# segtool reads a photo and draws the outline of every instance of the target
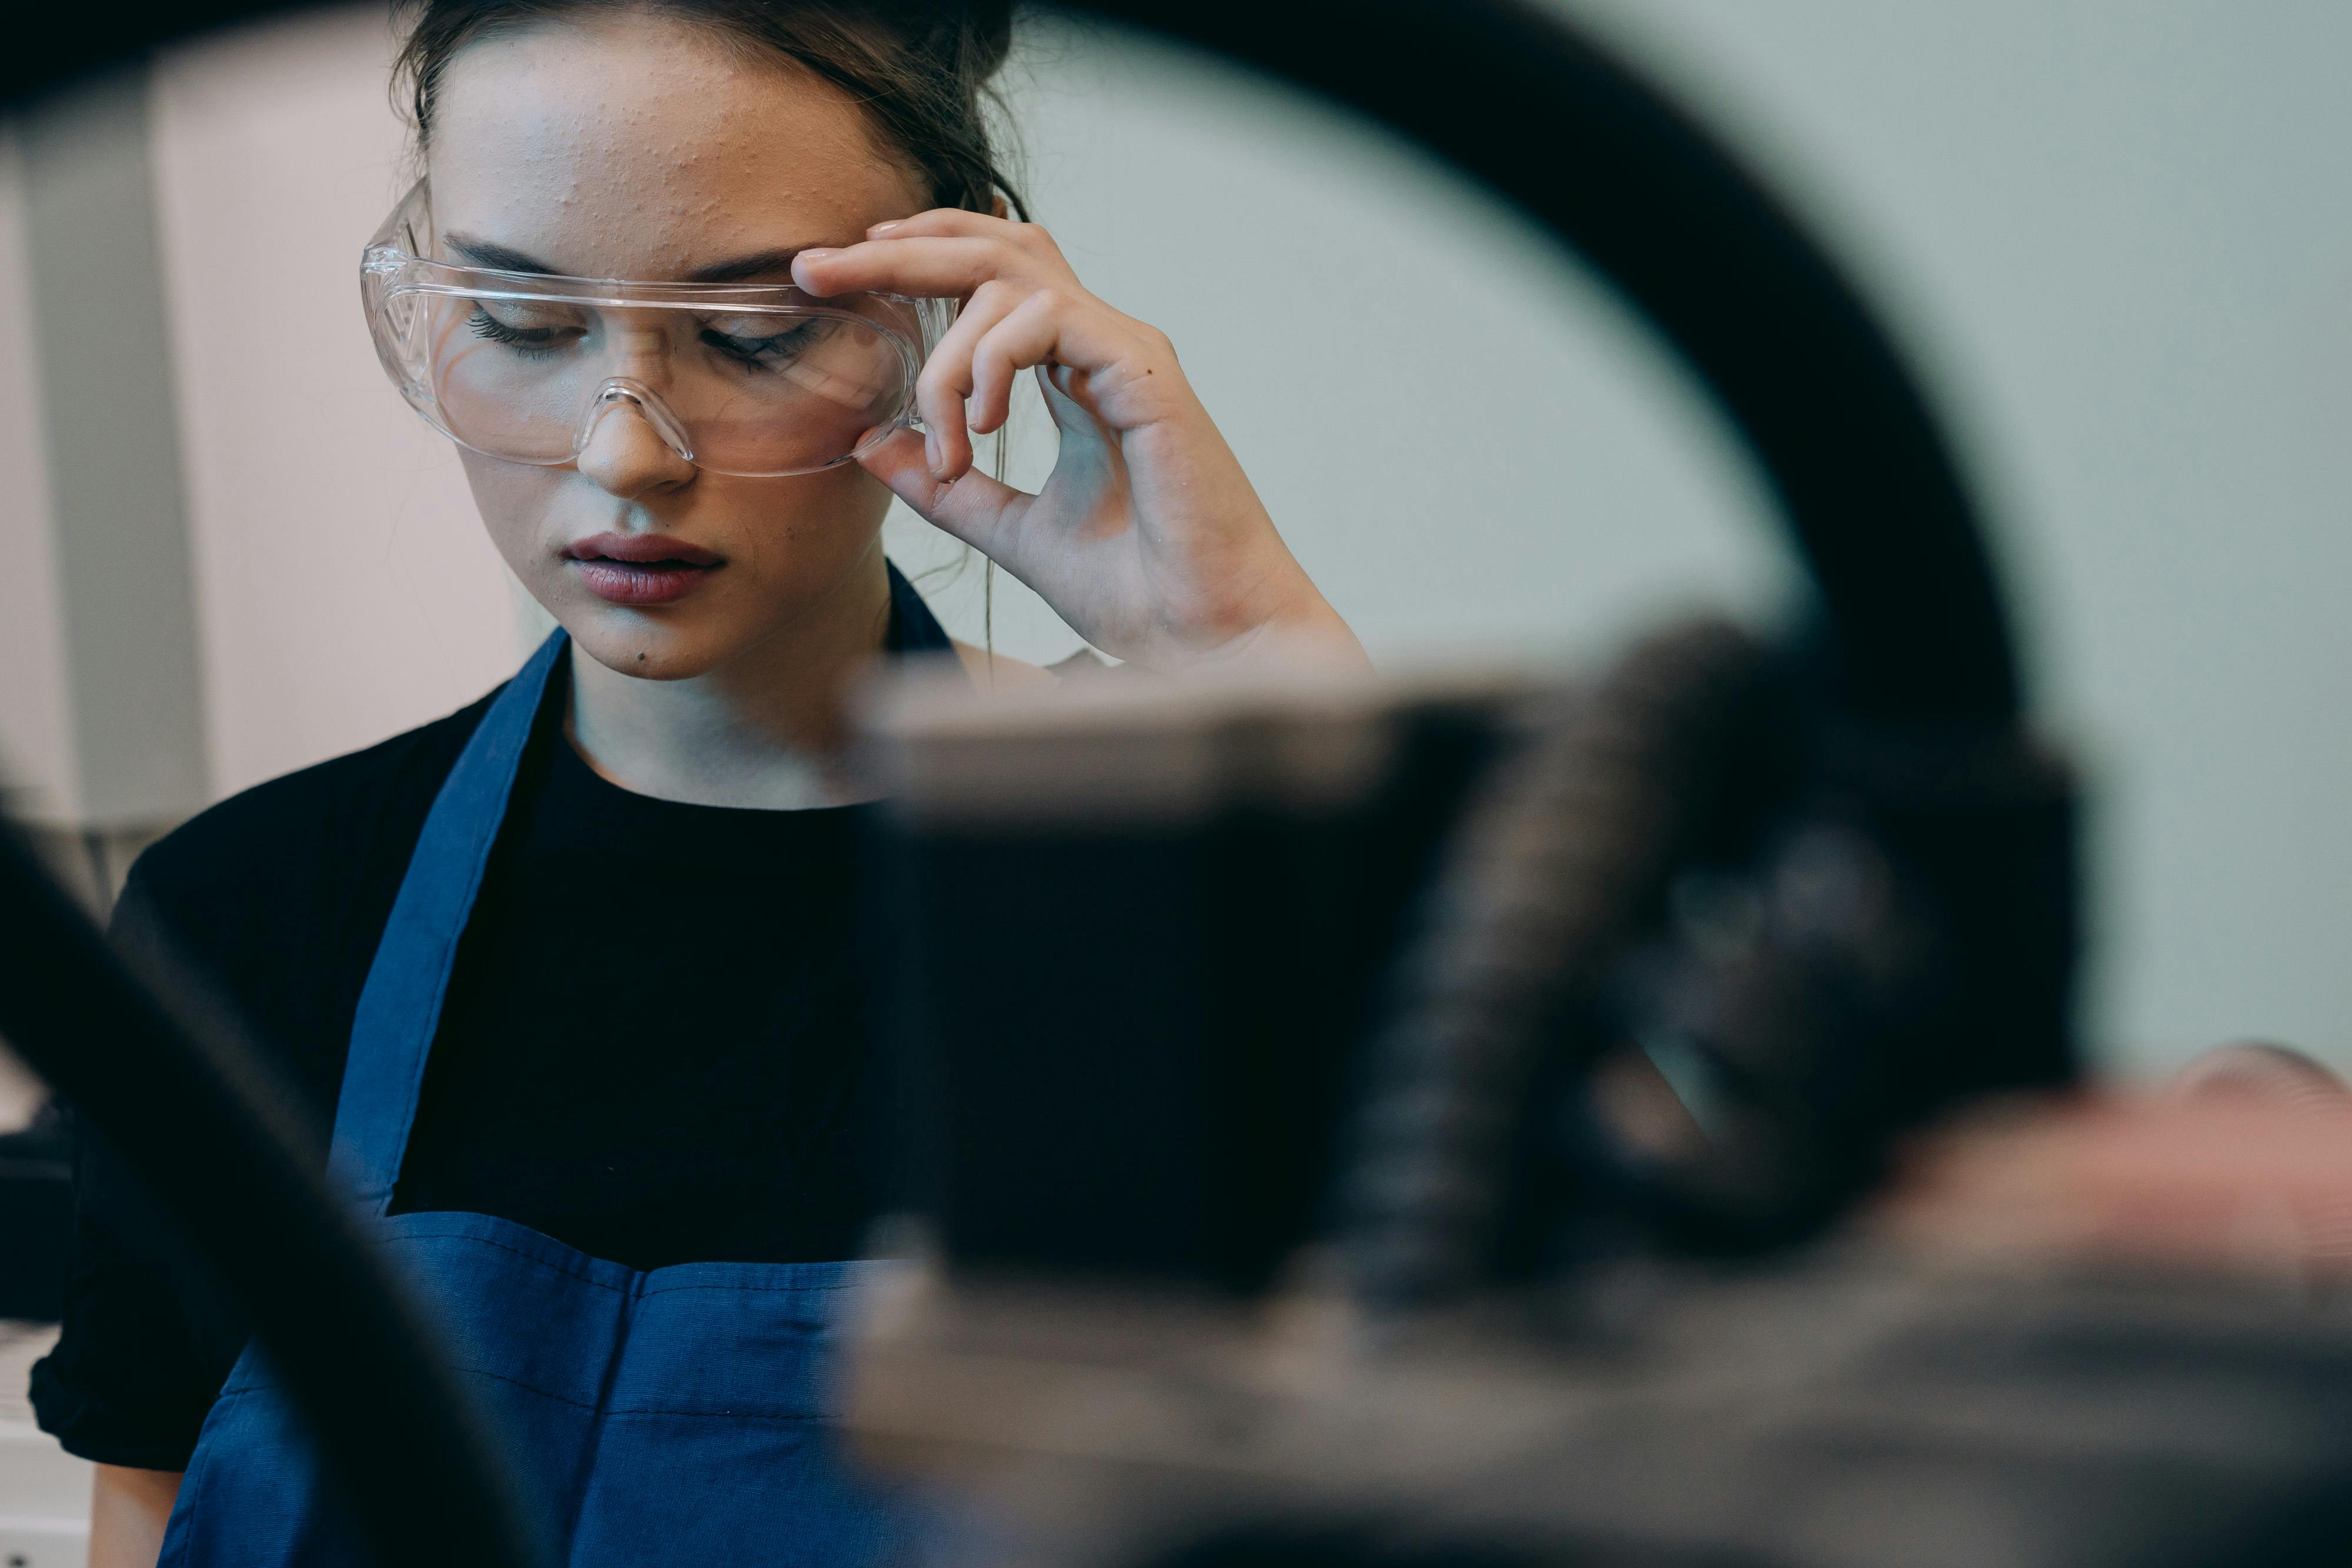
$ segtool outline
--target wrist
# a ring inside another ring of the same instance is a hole
[[[1302,576],[1302,591],[1293,591],[1272,606],[1254,606],[1255,612],[1228,621],[1223,627],[1177,642],[1170,656],[1148,661],[1168,674],[1284,664],[1370,667],[1367,653],[1342,617]]]

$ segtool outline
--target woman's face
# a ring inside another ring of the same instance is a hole
[[[715,39],[673,24],[625,16],[588,26],[550,24],[467,45],[446,68],[427,155],[436,228],[449,260],[502,255],[561,275],[667,281],[757,256],[773,264],[740,282],[788,282],[792,252],[856,243],[870,225],[928,205],[912,173],[877,145],[862,113],[838,89],[787,65],[743,58]],[[678,458],[633,410],[603,416],[575,464],[547,469],[462,453],[471,488],[499,550],[525,585],[593,657],[618,671],[667,680],[701,674],[830,608],[857,581],[888,503],[888,492],[855,465],[776,480],[708,474]],[[634,566],[605,552],[663,556],[669,567]]]

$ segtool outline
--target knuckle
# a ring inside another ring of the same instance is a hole
[[[950,400],[961,392],[960,378],[954,371],[935,360],[919,374],[916,390],[919,400],[934,403]]]
[[[1012,281],[1033,276],[1037,269],[1035,254],[1017,238],[999,237],[992,239],[988,266],[997,278]]]

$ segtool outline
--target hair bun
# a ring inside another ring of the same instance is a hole
[[[919,41],[919,50],[947,73],[981,85],[995,74],[1010,55],[1016,0],[898,0],[877,8],[903,37]]]
[[[980,64],[984,66],[983,75],[992,75],[1004,64],[1010,53],[1013,40],[1015,6],[1013,0],[1001,0],[1001,3],[979,3],[971,6],[972,17],[972,36],[981,51]]]

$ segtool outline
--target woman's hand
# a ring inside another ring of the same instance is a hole
[[[1239,464],[1184,378],[1168,338],[1087,294],[1043,228],[966,211],[939,210],[877,227],[857,246],[800,254],[793,278],[814,295],[877,291],[959,299],[961,311],[919,375],[917,402],[929,435],[902,430],[860,461],[919,514],[982,551],[1034,590],[1091,643],[1120,658],[1160,668],[1244,655],[1272,642],[1319,641],[1360,660],[1360,647],[1283,543]],[[1007,418],[1015,375],[1035,369],[1061,438],[1056,464],[1039,495],[1027,495],[974,470],[971,434],[997,431]]]

